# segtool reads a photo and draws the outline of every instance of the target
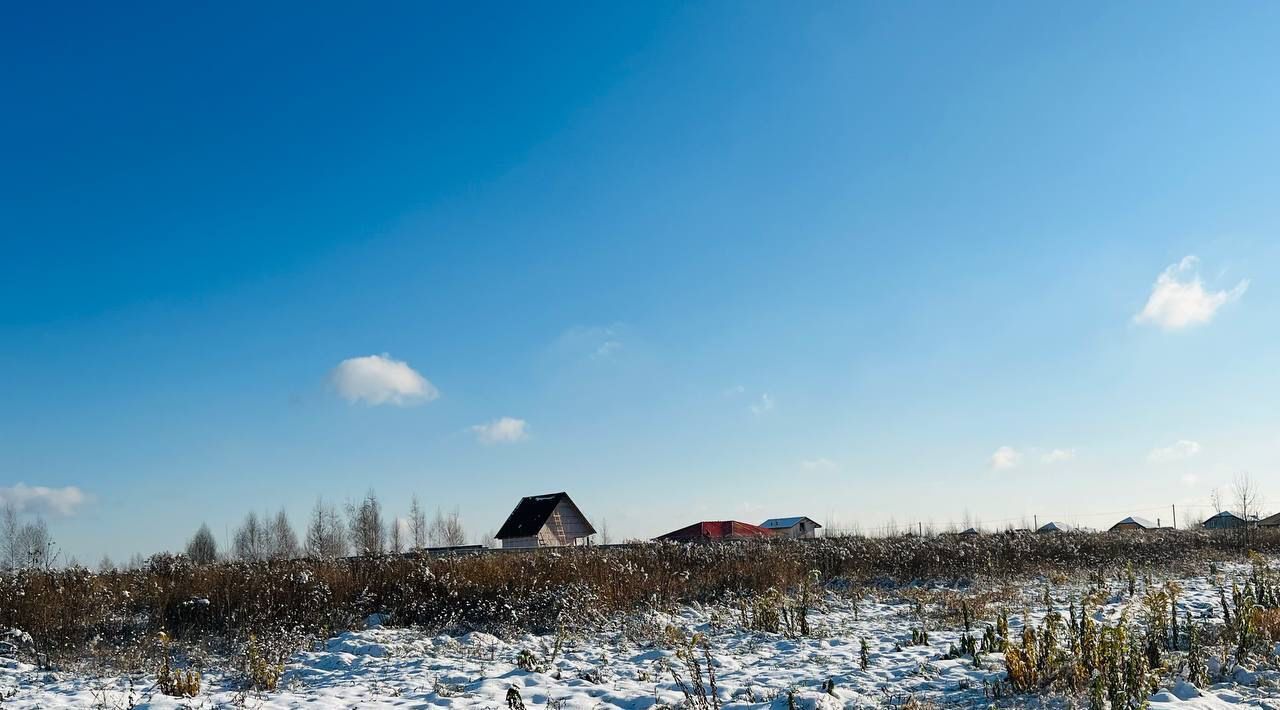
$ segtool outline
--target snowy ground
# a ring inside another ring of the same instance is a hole
[[[738,625],[735,609],[686,607],[676,615],[654,614],[617,623],[615,630],[567,640],[548,672],[526,671],[517,666],[522,649],[546,663],[555,639],[535,636],[501,639],[475,631],[461,636],[433,635],[416,629],[379,627],[345,633],[291,658],[279,691],[245,694],[234,678],[208,673],[200,696],[189,700],[170,698],[152,691],[153,677],[137,677],[131,694],[126,679],[39,671],[27,664],[0,657],[0,706],[16,708],[137,707],[364,708],[462,707],[506,708],[509,688],[516,687],[526,708],[679,707],[685,700],[665,664],[670,664],[689,677],[664,640],[673,637],[669,627],[706,636],[715,665],[717,694],[726,708],[788,707],[789,695],[799,707],[815,708],[899,706],[912,696],[945,707],[989,706],[983,683],[1005,677],[1001,654],[989,654],[980,669],[970,659],[944,660],[948,647],[959,640],[960,624],[933,623],[928,646],[909,646],[914,605],[897,590],[880,590],[857,599],[838,593],[827,594],[810,617],[812,635],[798,639],[746,631]],[[1188,710],[1249,706],[1280,709],[1280,674],[1273,659],[1254,668],[1233,670],[1224,681],[1200,690],[1176,680],[1151,698],[1150,708]],[[1182,577],[1181,608],[1198,618],[1218,617],[1217,588],[1206,574]],[[1044,612],[1042,597],[1046,580],[1023,580],[1006,598],[1014,636],[1022,623],[1025,608],[1037,622]],[[1000,707],[1072,707],[1081,702],[1054,696],[1022,696],[994,701]],[[1114,592],[1096,616],[1113,620],[1133,603],[1112,580]],[[1083,582],[1056,586],[1055,604],[1064,610],[1069,596],[1079,599]],[[858,667],[861,638],[867,638],[871,665],[864,671]],[[1247,569],[1243,565],[1223,565],[1224,577],[1242,579]],[[830,694],[821,687],[828,681],[835,683]],[[979,619],[974,627],[980,630],[990,619]]]

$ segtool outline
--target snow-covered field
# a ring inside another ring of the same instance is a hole
[[[0,706],[16,708],[113,707],[388,708],[432,707],[506,708],[511,687],[527,708],[643,708],[684,706],[686,698],[672,677],[672,667],[688,682],[691,673],[671,648],[672,639],[700,633],[706,641],[715,670],[715,693],[724,707],[880,707],[905,705],[909,700],[945,707],[1084,707],[1084,699],[1028,695],[991,699],[983,685],[1006,676],[1002,653],[985,654],[980,668],[969,658],[945,659],[949,647],[960,642],[960,623],[932,622],[927,645],[909,645],[918,607],[901,589],[879,589],[857,595],[827,592],[810,615],[811,635],[799,638],[743,630],[736,608],[687,606],[677,612],[616,620],[611,629],[580,637],[566,636],[558,653],[553,635],[501,639],[479,632],[451,636],[380,625],[339,635],[291,658],[278,691],[246,693],[236,677],[207,672],[200,696],[188,699],[170,698],[153,690],[154,676],[128,678],[38,670],[18,660],[0,658]],[[1247,667],[1223,669],[1210,657],[1211,684],[1201,690],[1174,678],[1149,700],[1152,708],[1280,707],[1280,674],[1274,655]],[[994,582],[960,591],[1001,590],[1015,636],[1028,609],[1033,623],[1043,618],[1045,579],[1025,579],[1014,585]],[[1218,589],[1206,571],[1181,578],[1180,611],[1205,620],[1220,619]],[[1127,607],[1135,619],[1138,605],[1113,578],[1112,590],[1094,618],[1115,621]],[[1054,604],[1065,610],[1069,598],[1079,601],[1085,582],[1053,584]],[[1244,579],[1245,565],[1222,565],[1224,578]],[[870,666],[860,669],[860,644],[866,638]],[[522,670],[521,655],[525,666],[546,666],[545,670]],[[991,619],[977,618],[978,634]]]

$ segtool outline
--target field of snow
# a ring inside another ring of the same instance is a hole
[[[927,645],[909,645],[918,607],[912,599],[919,589],[884,588],[852,594],[826,592],[810,615],[811,634],[801,639],[743,630],[734,608],[686,606],[673,615],[657,613],[616,621],[611,628],[582,637],[564,636],[557,654],[553,635],[501,639],[478,631],[452,636],[370,623],[370,628],[341,634],[291,658],[278,691],[244,692],[237,677],[208,672],[200,696],[188,699],[170,698],[153,690],[154,676],[128,678],[37,670],[28,664],[0,656],[0,706],[15,708],[241,707],[260,708],[403,708],[426,707],[507,708],[511,687],[527,708],[679,707],[687,703],[670,670],[691,681],[687,667],[671,647],[672,639],[701,633],[713,658],[716,696],[725,708],[801,707],[806,708],[929,706],[1082,707],[1082,700],[1051,696],[989,697],[985,686],[1006,676],[1002,654],[985,654],[980,668],[969,658],[946,660],[948,648],[959,641],[960,623],[932,622]],[[1150,707],[1185,710],[1248,706],[1280,708],[1280,675],[1274,655],[1254,666],[1229,669],[1226,673],[1210,657],[1211,686],[1199,689],[1173,678],[1150,699]],[[957,592],[997,594],[1010,613],[1010,629],[1016,635],[1029,608],[1033,623],[1043,618],[1046,579],[1025,579],[1015,585],[992,582]],[[1181,577],[1180,611],[1208,620],[1219,618],[1218,589],[1207,571]],[[1139,602],[1123,593],[1123,584],[1111,579],[1112,590],[1094,618],[1112,620]],[[1064,610],[1069,598],[1079,600],[1085,582],[1059,582],[1052,585],[1055,605]],[[1244,579],[1245,565],[1222,565],[1222,577]],[[870,666],[860,669],[860,645],[866,639]],[[979,632],[991,619],[977,618]]]

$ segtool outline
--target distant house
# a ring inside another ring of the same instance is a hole
[[[738,521],[707,521],[696,523],[655,538],[658,541],[688,542],[725,541],[761,539],[772,537],[773,533],[765,528]]]
[[[974,527],[970,527],[957,534],[965,536],[976,536],[980,535],[980,531]]]
[[[1137,516],[1130,516],[1118,522],[1109,529],[1111,531],[1130,531],[1153,530],[1159,528],[1158,524],[1147,519]]]
[[[777,536],[795,538],[814,538],[816,529],[823,527],[808,517],[798,516],[797,517],[775,518],[764,521],[759,527],[770,531]]]
[[[577,506],[565,492],[522,498],[495,537],[504,549],[569,546],[581,543],[596,532]]]
[[[1280,527],[1280,513],[1277,513],[1257,521],[1257,525],[1261,527]]]
[[[1244,527],[1246,523],[1244,519],[1228,511],[1223,511],[1216,514],[1203,522],[1202,525],[1205,529],[1217,530],[1226,529],[1235,529]]]
[[[1068,524],[1054,521],[1052,521],[1040,526],[1037,530],[1038,533],[1066,532],[1074,531],[1074,527]]]

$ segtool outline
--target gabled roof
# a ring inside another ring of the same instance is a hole
[[[1036,530],[1039,532],[1069,532],[1075,528],[1069,524],[1052,521],[1041,526]]]
[[[797,525],[803,521],[809,522],[816,528],[823,527],[815,521],[805,516],[793,516],[795,517],[775,518],[769,519],[761,523],[759,527],[776,530],[784,529],[788,529]]]
[[[1234,519],[1243,522],[1243,518],[1229,511],[1222,511],[1205,520],[1205,524],[1216,519]]]
[[[1117,523],[1112,527],[1116,527],[1121,525],[1132,524],[1139,527],[1153,529],[1157,527],[1155,523],[1147,519],[1137,516],[1129,516]]]
[[[1280,526],[1280,513],[1276,513],[1262,519],[1258,523],[1259,526],[1269,527]]]
[[[764,538],[772,536],[772,532],[764,528],[738,521],[705,521],[693,524],[661,536],[654,539],[675,541],[686,540],[710,540]]]
[[[555,509],[563,501],[567,502],[582,518],[590,535],[596,532],[576,505],[564,491],[550,494],[522,498],[495,536],[498,540],[535,536],[547,522]]]

